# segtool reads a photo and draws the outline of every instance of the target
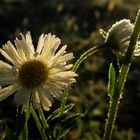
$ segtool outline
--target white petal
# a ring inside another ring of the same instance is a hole
[[[38,44],[37,47],[36,52],[40,54],[43,48],[44,44],[44,41],[45,37],[43,33],[39,38]]]
[[[44,85],[45,87],[45,88],[49,93],[50,94],[57,99],[61,99],[63,94],[62,90],[58,88],[55,84],[52,83],[54,82],[48,82]]]
[[[14,45],[8,45],[10,44],[9,41],[7,45],[6,43],[3,47],[3,49],[11,59],[13,61],[9,61],[12,63],[17,65],[18,67],[21,63],[18,53],[17,55],[17,53],[16,49],[12,46]]]
[[[56,61],[58,61],[59,58],[65,53],[66,53],[65,50],[67,47],[66,45],[62,47],[56,54],[52,59],[53,59],[52,61],[52,65],[51,63],[52,66]]]
[[[26,57],[26,60],[32,59],[34,55],[31,48],[28,44],[25,43],[27,42],[22,41],[17,39],[16,42],[18,45],[22,47],[25,55],[24,57]]]
[[[47,89],[40,87],[39,90],[40,93],[39,94],[40,99],[41,103],[42,107],[43,105],[44,110],[48,111],[52,105],[53,99],[49,93]]]
[[[8,56],[13,60],[9,62],[14,62],[14,64],[19,65],[21,64],[20,58],[17,52],[17,51],[10,41],[8,41],[7,44],[6,43],[3,47],[3,50],[8,54],[6,55],[10,55]]]
[[[7,63],[5,63],[5,62],[0,60],[0,70],[4,70],[7,71],[11,70],[12,66]]]
[[[71,69],[73,66],[73,64],[66,65],[62,65],[58,64],[59,65],[55,65],[55,67],[50,70],[50,75],[52,75],[60,72],[63,71]]]
[[[10,62],[15,65],[15,66],[20,67],[20,64],[16,61],[8,54],[6,53],[8,52],[3,51],[5,50],[0,49],[0,53]]]
[[[14,96],[14,101],[15,101],[17,105],[25,105],[25,107],[28,102],[31,95],[31,89],[27,89],[22,87],[22,88],[17,91]]]
[[[11,66],[6,63],[5,63],[2,61],[0,61],[0,78],[7,78],[5,77],[11,78],[16,77],[17,73],[15,68]]]
[[[19,86],[17,85],[10,85],[12,86],[5,87],[0,89],[0,101],[4,100],[5,99],[15,92],[16,91],[18,90]]]
[[[0,85],[5,86],[7,86],[13,84],[17,84],[18,82],[18,80],[16,78],[12,77],[13,78],[6,77],[4,78],[0,78]]]
[[[60,69],[67,70],[68,70],[72,68],[73,66],[73,64],[69,64],[67,65],[66,65],[62,68]]]
[[[55,76],[56,77],[52,77],[48,80],[53,83],[59,83],[66,86],[66,87],[71,84],[76,82],[75,78],[71,77],[67,77]]]
[[[57,86],[57,89],[61,90],[65,90],[68,86],[70,84],[66,82],[56,81],[50,81],[45,84],[48,86],[50,85],[50,84],[54,86],[56,88]],[[50,86],[50,87],[51,87],[52,86]]]
[[[13,57],[15,57],[15,58],[18,62],[19,63],[21,64],[21,59],[15,47],[16,46],[12,46],[14,45],[9,41],[8,40],[7,45],[8,49],[5,50],[8,50],[9,48],[9,51],[13,53]]]
[[[44,44],[42,48],[41,55],[43,58],[45,54],[49,49],[49,47],[51,40],[51,33],[50,33],[46,35],[45,34],[44,40]]]
[[[47,60],[51,58],[53,56],[54,56],[56,50],[60,44],[61,42],[61,40],[54,35],[48,34],[45,39],[44,44],[44,46],[41,53],[42,58],[44,58],[46,60],[47,57]]]
[[[65,78],[69,79],[70,78],[77,76],[77,74],[75,72],[71,71],[64,71],[54,74],[50,75],[50,78],[61,78],[59,79],[63,78],[61,79]]]
[[[140,41],[137,41],[137,42],[134,52],[134,56],[140,56]]]
[[[19,41],[18,40],[17,38],[14,42],[15,42],[16,47],[18,54],[19,54],[22,61],[23,62],[25,62],[27,60],[26,55],[26,53],[24,47],[20,45]]]
[[[13,84],[17,83],[17,75],[16,77],[17,74],[15,69],[10,65],[2,61],[0,61],[0,85],[4,86],[7,85]]]
[[[33,55],[35,51],[34,48],[32,41],[32,38],[29,31],[27,34],[26,32],[26,42],[28,46],[32,53]]]
[[[52,83],[55,83],[59,85],[60,83],[60,85],[64,85],[66,88],[73,83],[77,82],[76,81],[74,78],[66,79],[68,78],[56,78],[58,79],[53,78],[55,79],[50,79],[51,84]]]
[[[59,58],[56,62],[56,64],[59,63],[57,64],[62,63],[68,61],[74,58],[73,53],[68,53],[64,55]]]
[[[57,59],[64,54],[67,47],[67,45],[64,46],[58,51],[54,57],[54,59]]]
[[[33,100],[33,105],[35,109],[39,107],[40,103],[39,92],[36,88],[33,92],[32,96]]]

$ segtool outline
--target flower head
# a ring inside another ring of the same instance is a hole
[[[134,52],[134,56],[140,56],[140,40],[139,40],[138,39]],[[139,38],[140,39],[140,36]]]
[[[25,36],[21,33],[21,39],[15,39],[15,47],[9,40],[3,47],[3,49],[0,49],[1,54],[11,63],[9,64],[3,61],[0,61],[0,84],[2,87],[0,90],[0,101],[5,99],[14,93],[14,99],[17,105],[23,105],[25,108],[31,100],[36,109],[40,104],[44,110],[48,110],[52,105],[53,97],[59,99],[63,96],[63,92],[70,84],[75,82],[75,77],[77,74],[71,71],[73,65],[66,62],[73,58],[73,53],[66,53],[66,45],[59,50],[57,50],[61,42],[59,38],[54,35],[48,34],[43,34],[40,36],[36,50],[35,49],[32,43],[32,39],[29,31]]]
[[[134,26],[132,22],[131,24],[131,21],[126,19],[122,19],[124,20],[121,20],[112,25],[112,26],[109,30],[106,35],[106,39],[105,42],[109,45],[116,51],[117,51],[122,54],[126,54],[125,53],[127,50],[128,45],[129,47],[130,40],[133,30]],[[134,52],[134,55],[138,55],[139,53],[137,52],[140,52],[140,42],[138,41],[136,45],[136,48]]]

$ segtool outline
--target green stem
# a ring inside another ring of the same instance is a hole
[[[60,113],[60,117],[61,117],[65,109],[65,105],[67,100],[68,92],[66,89],[64,92],[64,97],[61,104]]]
[[[111,99],[113,100],[111,101],[109,110],[108,119],[106,123],[107,123],[105,129],[104,139],[102,140],[110,140],[111,138],[112,131],[113,127],[117,114],[117,110],[119,103],[120,97],[116,98],[115,100]]]
[[[103,43],[102,45],[92,47],[92,48],[88,50],[83,54],[82,54],[78,60],[77,60],[72,69],[75,73],[76,71],[79,67],[82,62],[86,59],[88,58],[86,57],[88,57],[94,53],[99,51],[107,47],[107,45],[106,47]]]
[[[47,123],[43,112],[41,106],[39,106],[38,110],[40,119],[42,122],[43,126],[46,131],[45,131],[48,137],[52,140],[54,140],[54,138],[49,128],[49,125]]]
[[[75,73],[76,71],[79,67],[82,62],[88,57],[94,53],[99,51],[104,48],[105,48],[105,47],[104,43],[103,45],[97,46],[95,46],[88,50],[83,54],[82,54],[78,60],[77,60],[72,69]],[[61,108],[60,115],[60,117],[63,113],[67,98],[68,95],[68,91],[66,89],[64,92],[64,96],[63,100],[61,104]]]
[[[103,45],[97,46],[95,46],[88,50],[83,54],[82,54],[78,60],[77,60],[72,69],[75,73],[76,71],[79,67],[82,62],[88,57],[94,53],[99,51],[104,48],[105,48],[105,47],[104,43]],[[61,104],[60,114],[60,118],[61,117],[64,111],[65,106],[68,94],[68,92],[66,89],[64,92],[64,97]]]
[[[99,51],[105,48],[106,47],[103,43],[102,45],[92,47],[92,48],[88,50],[83,54],[82,54],[78,60],[77,60],[72,69],[75,73],[76,72],[82,62],[86,59],[88,58],[86,57],[88,57],[94,53]],[[64,92],[64,96],[63,100],[61,104],[60,117],[62,115],[64,110],[67,98],[68,94],[68,92],[66,89]]]
[[[40,106],[39,105],[38,109],[40,120],[41,120],[44,127],[44,128],[48,128],[49,126],[46,121],[44,114]]]
[[[76,62],[73,67],[72,69],[75,73],[76,71],[82,62],[88,57],[94,53],[99,51],[103,49],[104,47],[105,49],[104,43],[103,45],[97,46],[95,46],[88,50],[82,55],[80,57]],[[61,104],[60,111],[60,116],[58,121],[59,121],[60,124],[60,119],[65,109],[66,99],[67,101],[68,92],[66,89],[64,92],[64,97]]]
[[[61,122],[62,116],[64,112],[67,99],[68,95],[68,90],[65,90],[64,93],[64,95],[60,108],[59,116],[57,125],[58,131],[58,135],[61,131]],[[61,138],[57,137],[56,140],[59,140]],[[59,128],[60,128],[60,129],[59,130]]]
[[[31,106],[30,105],[30,110],[35,121],[38,129],[42,138],[42,140],[47,140],[47,139],[44,129],[42,127],[38,117],[33,107]]]
[[[140,31],[140,10],[139,10],[137,15],[135,23],[133,32],[131,37],[129,46],[125,56],[124,62],[121,68],[120,72],[114,93],[113,95],[114,95],[111,101],[111,104],[109,110],[108,118],[107,123],[105,129],[104,136],[103,140],[110,140],[112,135],[112,130],[116,119],[118,106],[120,101],[120,97],[122,96],[122,90],[123,90],[126,79],[129,69],[131,62],[131,61],[133,54],[138,38]]]
[[[30,107],[28,107],[26,112],[25,115],[25,133],[26,137],[25,135],[26,139],[27,140],[28,140],[28,121],[30,117]]]

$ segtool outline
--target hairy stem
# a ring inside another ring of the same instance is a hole
[[[72,69],[75,73],[76,71],[79,67],[82,62],[86,59],[88,58],[86,57],[88,57],[94,53],[99,51],[105,48],[106,47],[108,47],[103,44],[101,45],[92,47],[92,48],[88,50],[80,56],[81,57],[77,60]]]
[[[134,29],[131,37],[129,46],[127,51],[125,57],[124,61],[120,70],[120,72],[116,86],[115,90],[114,91],[113,97],[111,99],[111,104],[109,110],[108,118],[107,123],[105,129],[104,136],[103,140],[110,140],[112,135],[112,131],[114,124],[114,123],[116,119],[118,106],[120,101],[120,97],[122,96],[121,93],[122,95],[122,90],[123,90],[126,79],[129,69],[131,62],[131,61],[136,44],[139,36],[140,30],[140,9],[138,12],[134,26]]]
[[[33,117],[36,123],[38,129],[42,138],[42,140],[47,140],[47,139],[44,129],[42,127],[38,117],[33,107],[31,106],[30,105],[30,110]]]
[[[49,125],[47,123],[42,109],[40,105],[38,109],[40,119],[44,128],[46,133],[50,140],[54,140],[54,138],[49,128]]]

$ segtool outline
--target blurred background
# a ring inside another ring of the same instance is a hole
[[[9,40],[13,41],[18,36],[20,32],[27,33],[25,32],[30,31],[35,45],[37,44],[38,38],[41,33],[53,33],[62,39],[62,45],[67,44],[68,46],[68,50],[73,52],[75,57],[73,63],[78,59],[83,52],[95,45],[102,44],[104,40],[99,33],[99,29],[103,28],[106,32],[112,24],[121,19],[128,18],[133,22],[134,22],[137,11],[140,5],[140,0],[68,0],[0,0],[0,47]],[[85,113],[84,117],[72,124],[71,130],[63,140],[101,140],[102,137],[109,104],[109,98],[107,95],[108,73],[109,65],[110,61],[108,52],[104,51],[104,52],[97,53],[89,57],[80,67],[77,72],[79,76],[77,79],[77,83],[72,88],[69,95],[68,102],[73,102],[75,106],[72,111],[76,113]],[[118,114],[113,135],[113,140],[140,140],[140,68],[140,57],[138,57],[133,59],[131,67],[125,87]],[[16,127],[16,107],[11,96],[4,101],[0,102],[0,119],[5,120],[10,128],[15,129]],[[35,125],[31,122],[29,127],[33,129],[29,130],[31,140],[40,140],[39,135],[35,135],[37,130],[34,130]]]

